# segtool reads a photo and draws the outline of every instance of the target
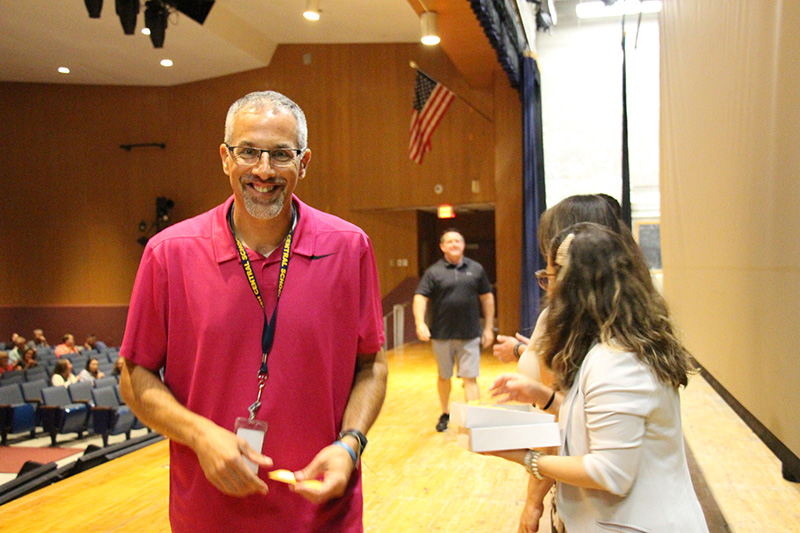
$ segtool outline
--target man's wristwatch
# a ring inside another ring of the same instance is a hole
[[[513,348],[513,352],[517,359],[521,359],[520,349],[523,345],[523,343],[521,342],[517,342]]]
[[[365,435],[359,431],[355,429],[351,429],[347,430],[344,430],[339,433],[338,438],[340,441],[345,436],[352,436],[358,441],[360,450],[359,449],[358,457],[360,458],[364,451],[368,442],[368,441]]]

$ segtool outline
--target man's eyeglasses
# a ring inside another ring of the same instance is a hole
[[[546,291],[549,287],[551,278],[555,277],[555,274],[551,274],[544,270],[539,270],[534,273],[540,287]]]
[[[305,150],[297,149],[262,149],[249,146],[230,146],[226,144],[225,145],[233,157],[239,164],[250,165],[258,163],[265,152],[269,157],[269,162],[274,166],[286,166],[293,162]]]

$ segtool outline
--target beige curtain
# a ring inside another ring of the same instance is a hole
[[[796,455],[800,455],[800,221],[800,2],[768,0],[665,0],[660,20],[661,50],[661,228],[665,295],[695,357],[732,395]]]

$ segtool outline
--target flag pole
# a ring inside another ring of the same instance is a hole
[[[485,114],[476,108],[470,103],[465,99],[455,92],[448,88],[456,97],[464,102],[468,107],[481,116],[491,123],[491,119]],[[433,76],[430,75],[419,67],[419,66],[414,60],[409,61],[409,65],[411,68],[420,72],[429,78],[434,80]]]

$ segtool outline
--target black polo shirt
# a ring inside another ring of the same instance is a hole
[[[431,338],[439,340],[458,339],[471,339],[481,336],[480,316],[481,310],[479,296],[491,292],[491,285],[483,267],[478,263],[465,257],[457,267],[442,258],[426,270],[415,292],[429,299],[430,324]]]

